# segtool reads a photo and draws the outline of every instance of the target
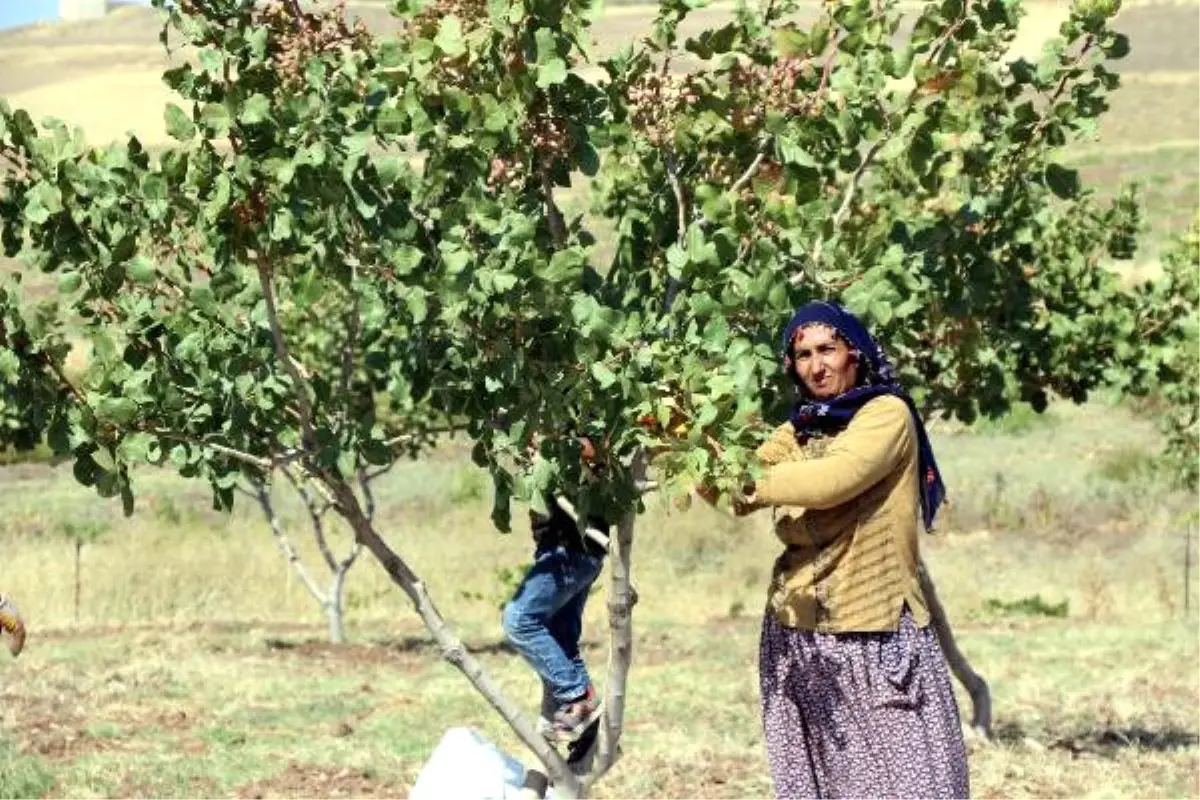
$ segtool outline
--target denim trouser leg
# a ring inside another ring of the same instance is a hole
[[[548,626],[549,631],[561,648],[566,658],[572,661],[581,674],[586,686],[589,680],[584,662],[581,656],[580,647],[582,632],[582,620],[593,579],[584,590],[580,591],[559,610],[550,620]]]
[[[537,548],[532,566],[503,613],[503,628],[514,646],[530,663],[560,704],[574,700],[586,693],[590,681],[579,652],[582,615],[588,591],[601,570],[602,559],[559,546],[551,548]]]

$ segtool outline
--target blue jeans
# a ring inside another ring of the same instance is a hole
[[[535,549],[534,562],[503,612],[502,620],[505,633],[512,644],[531,665],[559,703],[564,704],[578,699],[586,693],[591,682],[579,649],[582,630],[582,619],[590,588],[603,568],[603,558],[559,545],[547,547],[540,545]]]

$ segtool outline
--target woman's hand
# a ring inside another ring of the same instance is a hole
[[[712,484],[703,483],[696,486],[694,489],[695,494],[708,503],[713,506],[717,505],[719,498],[719,492]]]
[[[752,481],[744,485],[740,494],[732,498],[733,511],[736,516],[745,516],[757,510],[762,507],[755,498],[755,485]]]

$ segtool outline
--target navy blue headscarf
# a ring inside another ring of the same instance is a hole
[[[911,397],[898,382],[895,370],[882,349],[859,320],[842,306],[827,302],[812,302],[800,308],[785,327],[782,343],[783,368],[801,388],[801,397],[792,408],[791,421],[798,439],[822,433],[830,433],[845,428],[859,409],[869,401],[883,395],[894,395],[904,400],[911,410],[918,438],[921,505],[925,528],[930,530],[939,507],[945,496],[945,489],[924,424]],[[813,324],[823,324],[837,331],[859,355],[859,379],[855,387],[830,400],[818,401],[809,397],[793,364],[792,343],[798,329]]]

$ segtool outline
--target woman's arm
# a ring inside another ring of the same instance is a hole
[[[822,457],[778,464],[769,468],[764,477],[746,491],[743,503],[747,511],[766,506],[784,505],[818,509],[832,508],[847,502],[879,482],[905,458],[911,455],[913,438],[911,414],[906,403],[898,397],[884,396],[869,402],[860,409],[844,432],[835,437]]]

